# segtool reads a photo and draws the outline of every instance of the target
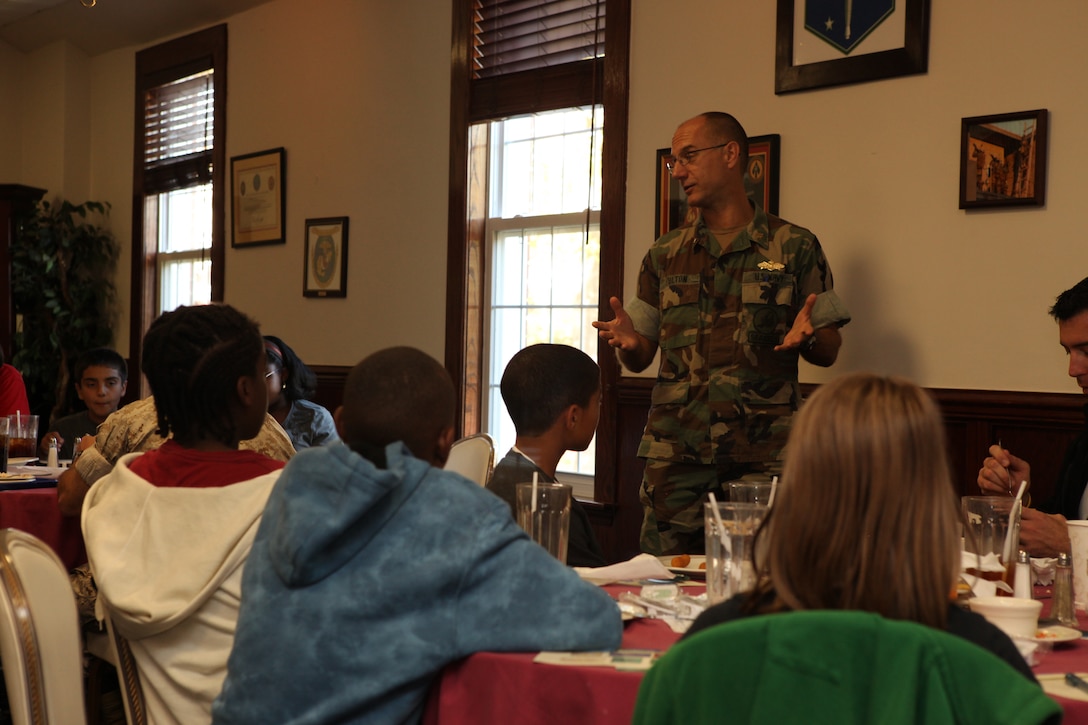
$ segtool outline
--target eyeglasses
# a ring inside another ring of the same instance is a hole
[[[277,368],[265,374],[265,379],[269,379],[270,378],[281,371],[283,369],[281,368]]]
[[[686,167],[692,162],[697,154],[704,151],[722,148],[731,142],[726,142],[718,145],[696,149],[686,151],[677,156],[669,156],[665,157],[665,161],[666,167],[669,173],[673,173],[676,167],[681,165]]]

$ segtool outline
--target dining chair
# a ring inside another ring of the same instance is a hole
[[[41,540],[25,532],[14,529],[2,529],[0,533],[0,656],[12,719],[14,725],[85,725],[82,648],[75,598],[64,566],[54,552]]]
[[[127,639],[118,633],[112,622],[112,618],[107,611],[106,622],[107,634],[116,663],[126,721],[128,725],[147,725],[147,716],[142,689],[136,664]]]
[[[749,617],[711,627],[675,644],[645,675],[638,694],[632,725],[704,722],[735,723],[759,722],[849,725],[853,723],[909,724],[978,723],[1018,725],[1060,723],[1063,709],[1039,687],[993,653],[958,636],[917,623],[885,619],[873,613],[853,611],[803,611]]]
[[[494,462],[494,443],[491,437],[485,433],[479,433],[461,438],[452,444],[444,469],[456,472],[474,481],[482,486],[486,486],[492,473]]]

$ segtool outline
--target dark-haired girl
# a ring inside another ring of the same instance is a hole
[[[274,336],[264,336],[264,342],[267,361],[266,380],[268,391],[268,412],[284,429],[297,450],[339,441],[332,416],[327,409],[309,400],[316,388],[316,377],[312,371],[282,339]]]

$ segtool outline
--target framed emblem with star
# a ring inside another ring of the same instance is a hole
[[[776,94],[868,81],[926,72],[928,65],[928,48],[930,0],[778,0],[777,11],[776,62],[775,90]]]

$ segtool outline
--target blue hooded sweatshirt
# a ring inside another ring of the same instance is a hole
[[[250,723],[419,723],[429,688],[445,665],[478,651],[609,650],[619,647],[623,630],[617,606],[605,592],[585,582],[530,540],[512,520],[508,506],[479,485],[413,457],[402,443],[386,447],[382,468],[342,444],[301,451],[284,469],[270,497],[244,571],[240,614],[226,681],[213,709],[213,722],[222,725]]]

